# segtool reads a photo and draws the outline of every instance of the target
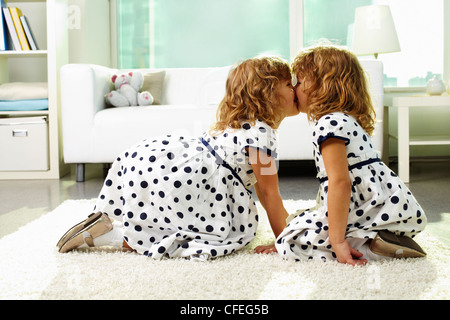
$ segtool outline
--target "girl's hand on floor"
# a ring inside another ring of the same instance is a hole
[[[338,262],[343,263],[349,264],[354,266],[357,265],[364,265],[368,262],[367,261],[366,259],[360,259],[363,255],[363,254],[351,247],[349,243],[345,240],[343,242],[336,244],[332,246],[335,253],[337,257]]]
[[[264,245],[256,247],[253,251],[254,253],[261,254],[266,254],[277,253],[277,248],[276,250],[275,244],[271,244],[273,245]]]

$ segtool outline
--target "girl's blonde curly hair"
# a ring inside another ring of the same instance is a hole
[[[257,119],[265,122],[271,127],[276,129],[283,118],[282,110],[280,107],[279,96],[276,89],[278,84],[285,80],[291,80],[291,70],[288,62],[281,58],[277,57],[259,57],[246,60],[231,69],[226,82],[226,93],[219,105],[216,116],[217,120],[210,130],[215,134],[222,132],[228,128],[239,129],[243,122],[248,122],[253,125]]]
[[[325,115],[334,112],[342,112],[347,114],[353,116],[369,135],[373,133],[376,115],[371,100],[367,81],[365,74],[356,56],[344,48],[331,45],[321,45],[306,49],[299,54],[295,59],[292,65],[293,72],[299,81],[304,81],[304,90],[308,97],[309,104],[307,112],[309,121],[316,121]]]

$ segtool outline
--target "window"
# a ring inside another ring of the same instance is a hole
[[[230,65],[241,59],[247,58],[264,53],[276,54],[289,60],[289,0],[156,0],[143,1],[139,0],[118,0],[119,44],[119,68],[138,67],[205,67]]]
[[[401,52],[388,54],[380,54],[379,59],[384,63],[385,79],[385,86],[397,86],[401,87],[416,86],[426,86],[429,79],[436,75],[442,79],[444,67],[444,27],[443,0],[398,0],[394,1],[382,0],[374,0],[375,4],[389,5],[396,27],[398,37],[400,42]]]
[[[443,0],[298,0],[117,0],[118,24],[118,68],[205,67],[231,65],[237,61],[264,53],[276,54],[286,59],[293,58],[298,47],[308,46],[323,38],[327,38],[338,44],[352,46],[351,27],[354,21],[354,12],[357,7],[374,4],[389,5],[394,19],[402,52],[379,55],[378,59],[384,63],[385,86],[425,86],[428,80],[434,75],[442,76],[444,68],[444,25]],[[297,44],[295,37],[303,39]],[[373,59],[373,57],[361,57],[361,59]]]
[[[379,54],[378,59],[383,62],[385,77],[385,87],[392,87],[425,86],[429,79],[436,75],[441,78],[444,69],[443,48],[444,44],[443,23],[444,18],[443,9],[443,0],[431,0],[427,1],[417,0],[304,0],[303,14],[304,20],[304,44],[307,46],[322,38],[326,38],[338,44],[352,47],[351,26],[354,21],[354,12],[357,7],[375,4],[390,6],[401,48],[401,52],[385,54]],[[368,57],[361,57],[362,60]]]
[[[119,68],[143,68],[148,67],[149,62],[148,58],[150,53],[149,50],[150,39],[149,20],[149,1],[135,0],[117,0],[117,52],[117,63]]]
[[[372,4],[372,0],[303,0],[304,37],[304,46],[309,46],[321,39],[327,39],[336,44],[351,47],[352,42],[350,28],[354,21],[355,12],[355,8]]]

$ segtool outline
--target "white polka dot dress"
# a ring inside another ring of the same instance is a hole
[[[255,236],[258,223],[258,218],[255,203],[248,189],[257,182],[251,167],[246,147],[257,148],[276,158],[277,142],[275,131],[262,121],[256,121],[254,126],[244,122],[241,129],[229,129],[217,136],[213,137],[206,133],[200,138],[189,138],[170,135],[140,142],[121,154],[112,165],[96,203],[95,210],[105,212],[112,218],[124,222],[124,240],[139,253],[155,259],[166,257],[215,257],[233,253],[248,244]]]
[[[338,112],[322,117],[316,124],[313,131],[313,148],[320,186],[317,206],[295,215],[277,239],[276,247],[280,255],[288,259],[295,259],[302,260],[311,259],[336,260],[336,256],[329,241],[328,235],[327,200],[328,180],[320,150],[321,143],[330,137],[345,140],[351,183],[351,200],[346,234],[347,238],[373,239],[376,235],[378,230],[388,230],[399,235],[406,235],[412,237],[424,229],[427,220],[423,210],[404,183],[379,158],[379,154],[373,149],[370,138],[354,118],[343,113]]]

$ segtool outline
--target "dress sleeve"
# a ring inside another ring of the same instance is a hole
[[[329,114],[319,119],[314,128],[313,133],[313,140],[317,145],[321,145],[325,141],[330,138],[334,138],[344,140],[346,145],[348,145],[350,141],[351,129],[350,131],[348,127],[350,123],[354,123],[344,114]]]
[[[253,127],[248,123],[244,123],[242,127],[243,131],[242,152],[245,153],[245,148],[250,147],[260,150],[277,160],[278,158],[278,138],[277,140],[278,133],[268,125],[261,121],[257,121]]]

